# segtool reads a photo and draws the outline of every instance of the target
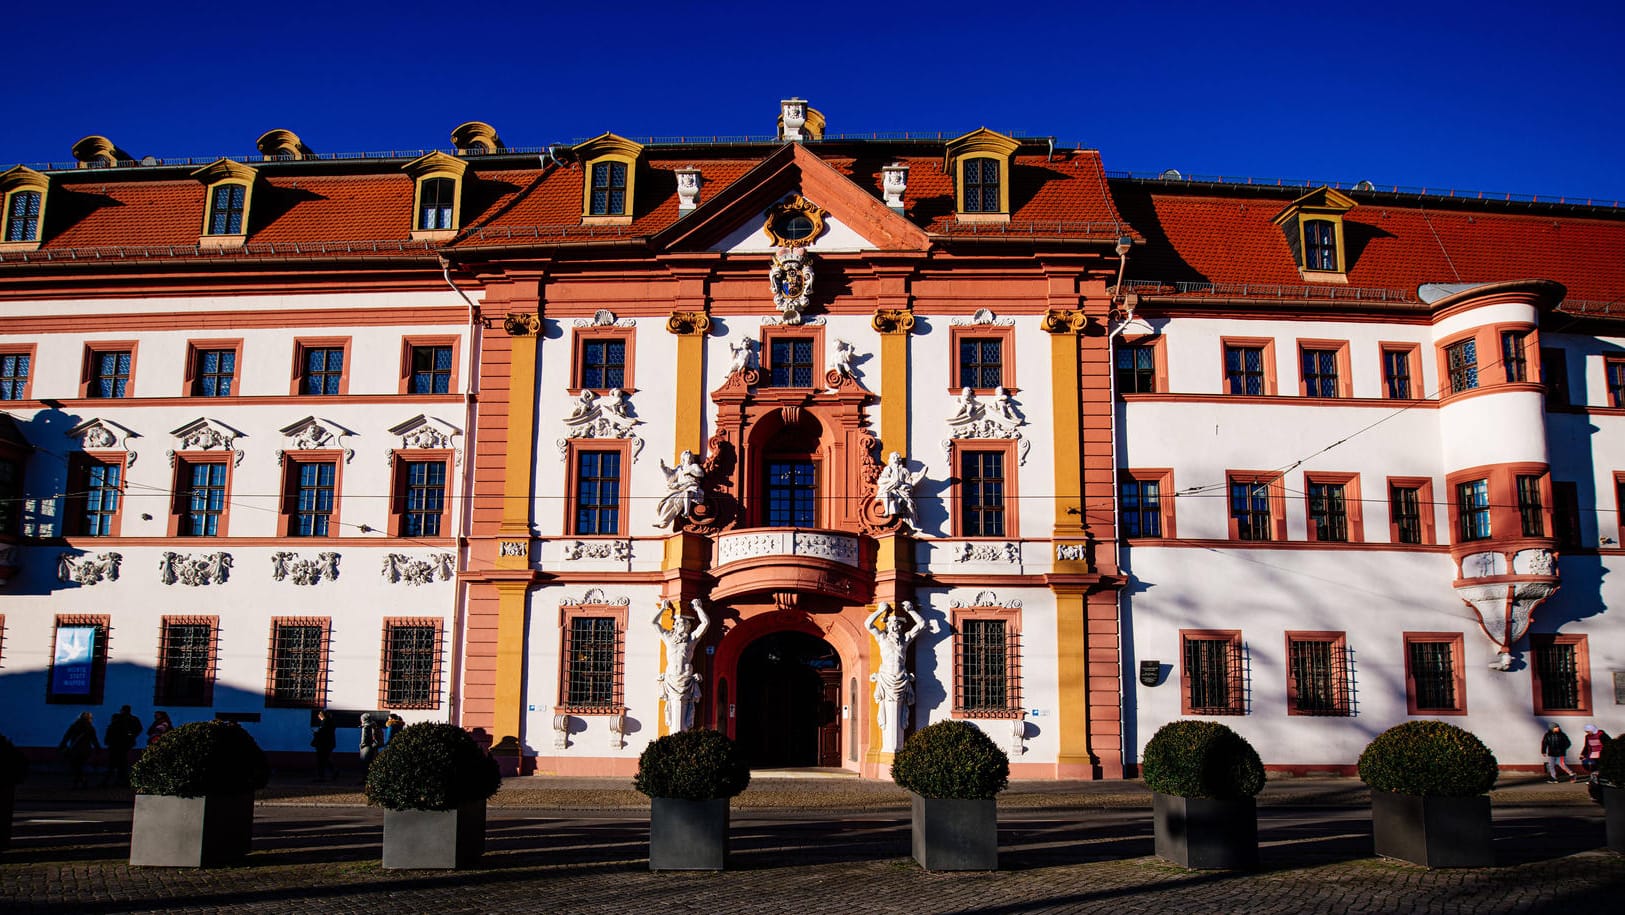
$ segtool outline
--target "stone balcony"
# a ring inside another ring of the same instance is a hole
[[[865,600],[872,589],[872,559],[861,538],[847,532],[820,529],[756,528],[724,532],[715,537],[712,573],[718,583],[711,596],[718,599],[744,593],[792,590],[821,593],[844,600]]]

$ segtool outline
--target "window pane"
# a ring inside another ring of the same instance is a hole
[[[1455,692],[1452,642],[1410,642],[1408,646],[1414,690],[1415,705],[1418,710],[1453,710],[1458,707]]]

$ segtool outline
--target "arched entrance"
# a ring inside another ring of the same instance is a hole
[[[835,649],[825,640],[802,632],[780,631],[760,637],[744,649],[738,662],[736,738],[753,768],[836,766],[841,765],[841,660]]]

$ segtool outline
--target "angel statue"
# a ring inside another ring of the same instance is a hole
[[[757,369],[758,361],[756,354],[757,341],[749,337],[741,337],[738,341],[729,344],[732,359],[726,377],[731,377],[736,374]]]
[[[676,466],[667,466],[662,458],[660,464],[669,491],[660,501],[657,507],[657,526],[675,526],[678,521],[689,518],[705,497],[701,485],[705,470],[690,451],[684,450],[678,460]]]

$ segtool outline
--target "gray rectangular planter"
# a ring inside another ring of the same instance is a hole
[[[393,869],[449,869],[470,867],[476,864],[483,853],[485,841],[486,802],[476,801],[447,811],[385,810],[382,867]]]
[[[1251,869],[1258,865],[1257,817],[1255,798],[1225,800],[1184,797],[1153,793],[1155,855],[1192,869]]]
[[[1625,853],[1625,789],[1603,785],[1602,790],[1605,810],[1606,836],[1607,847],[1616,852]]]
[[[912,794],[912,855],[921,866],[930,871],[991,871],[998,869],[997,804],[996,799],[946,799],[926,798]]]
[[[729,799],[691,800],[651,797],[650,840],[650,870],[722,870],[726,866],[728,855]]]
[[[170,867],[208,867],[236,862],[248,854],[251,844],[254,799],[251,793],[188,798],[138,794],[135,798],[129,861],[131,865]]]
[[[1432,868],[1493,866],[1491,804],[1488,795],[1461,798],[1405,795],[1372,789],[1371,793],[1375,851],[1377,855],[1406,861]]]

